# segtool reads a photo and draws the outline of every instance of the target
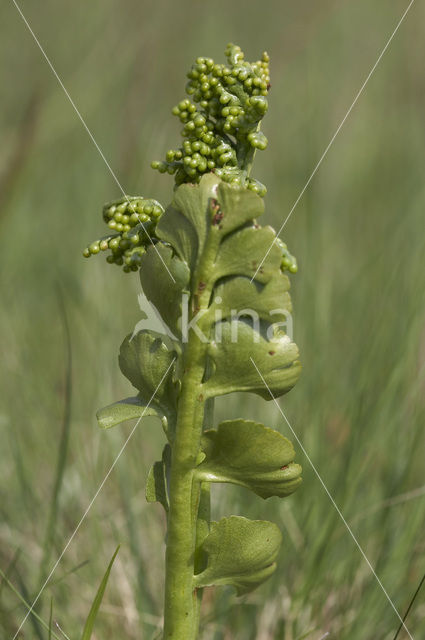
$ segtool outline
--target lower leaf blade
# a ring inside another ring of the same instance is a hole
[[[159,502],[163,507],[167,513],[169,510],[168,477],[170,472],[171,462],[171,450],[170,445],[166,444],[164,448],[162,458],[160,461],[156,461],[152,466],[148,474],[145,493],[147,502]]]
[[[140,418],[153,415],[163,417],[158,412],[154,406],[148,406],[142,402],[138,396],[130,397],[107,406],[97,411],[96,416],[100,427],[104,429],[110,428],[130,419]]]
[[[282,536],[277,526],[271,522],[263,521],[253,521],[240,516],[232,516],[211,524],[211,531],[202,544],[202,549],[207,555],[208,560],[207,567],[204,571],[194,577],[195,586],[202,587],[216,585],[230,585],[235,587],[238,595],[242,595],[251,591],[269,578],[276,568],[275,562],[281,542]]]
[[[265,499],[273,496],[284,497],[293,493],[301,483],[301,466],[294,463],[295,452],[291,442],[278,432],[254,421],[238,419],[221,422],[217,430],[206,430],[203,437],[203,449],[206,457],[197,468],[196,474],[200,480],[207,482],[224,482],[236,484],[247,488]]]

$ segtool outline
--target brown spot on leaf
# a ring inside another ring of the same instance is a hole
[[[223,214],[219,209],[214,215],[213,217],[212,224],[215,225],[219,225],[223,218]]]
[[[269,353],[268,351],[269,355],[275,355],[275,351],[269,351]]]
[[[223,218],[223,212],[221,211],[219,202],[215,199],[211,199],[211,208],[214,214],[213,216],[212,223],[214,225],[218,225],[221,221]]]

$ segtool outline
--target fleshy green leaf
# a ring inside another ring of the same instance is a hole
[[[141,283],[145,294],[149,301],[153,304],[175,336],[181,336],[181,328],[178,323],[181,315],[182,292],[188,289],[190,274],[187,264],[173,254],[171,247],[166,246],[161,243],[157,243],[155,248],[151,246],[143,256],[141,264],[140,275]],[[167,268],[174,280],[167,274]]]
[[[119,363],[122,372],[139,391],[139,397],[142,403],[149,404],[158,414],[166,417],[169,423],[174,424],[176,411],[177,385],[173,380],[174,366],[173,362],[176,358],[176,353],[168,349],[160,334],[149,330],[141,330],[135,337],[127,336],[120,348]]]
[[[220,229],[224,236],[247,223],[256,219],[264,213],[264,201],[259,196],[249,189],[242,189],[221,181],[217,190],[217,198],[222,216],[220,222]]]
[[[112,567],[119,550],[119,546],[118,546],[112,557],[101,582],[93,602],[82,633],[81,640],[90,640],[93,632],[94,625],[105,591],[109,578]]]
[[[284,497],[294,492],[301,483],[301,466],[293,463],[295,452],[291,442],[278,432],[259,423],[239,419],[239,420],[221,422],[217,430],[209,430],[204,433],[203,442],[203,449],[207,458],[197,467],[197,475],[200,480],[212,482],[228,482],[244,486],[263,498],[274,496]]]
[[[204,392],[208,397],[212,397],[226,394],[236,391],[249,391],[257,394],[270,401],[270,395],[250,358],[254,361],[274,396],[277,397],[289,391],[297,381],[301,371],[301,367],[298,357],[298,349],[288,336],[280,332],[276,332],[269,339],[263,335],[262,326],[258,332],[248,322],[242,321],[223,322],[219,328],[221,332],[221,340],[213,341],[208,345],[208,353],[214,364],[215,369],[210,377],[203,385]]]
[[[231,585],[235,587],[239,596],[253,590],[270,576],[276,568],[275,560],[281,543],[281,533],[275,524],[264,521],[254,521],[238,516],[233,516],[211,523],[211,530],[200,548],[207,554],[208,560],[207,568],[201,573],[194,577],[195,586],[202,587],[216,585]]]
[[[167,444],[164,448],[161,460],[154,463],[151,468],[148,475],[146,487],[146,500],[149,502],[159,502],[164,508],[167,513],[169,509],[168,484],[168,477],[171,465],[171,447]]]
[[[281,260],[281,250],[275,242],[276,236],[275,231],[270,227],[261,227],[249,226],[236,231],[222,242],[216,259],[214,275],[216,280],[223,277],[236,275],[247,276],[251,279],[255,274],[255,280],[262,282],[268,282],[273,274],[279,272]]]
[[[184,184],[176,189],[172,204],[168,207],[158,223],[156,231],[159,238],[171,244],[177,252],[181,259],[187,263],[193,273],[205,243],[210,223],[210,199],[216,197],[217,187],[221,180],[211,173],[205,175],[198,185]]]
[[[96,415],[100,427],[106,429],[112,427],[130,419],[139,418],[143,416],[159,415],[157,409],[151,405],[147,407],[145,402],[144,404],[138,395],[134,397],[130,397],[107,406],[97,411]]]
[[[231,232],[262,215],[264,211],[264,205],[262,199],[252,191],[233,186],[223,182],[212,173],[204,175],[198,185],[184,184],[176,189],[173,201],[161,218],[156,229],[157,235],[160,239],[172,245],[180,257],[190,267],[192,274],[195,269],[204,248],[211,225],[215,225],[219,230],[223,238]],[[215,221],[211,213],[211,201],[217,201],[217,216]],[[271,240],[260,258],[270,246]]]
[[[177,188],[172,204],[158,222],[157,233],[162,242],[171,244],[178,256],[173,256],[171,249],[160,243],[157,247],[177,282],[173,284],[170,278],[164,278],[164,267],[154,249],[148,250],[143,259],[146,263],[141,272],[141,278],[148,295],[174,333],[180,337],[179,318],[181,314],[181,292],[190,287],[188,265],[192,279],[207,241],[211,242],[216,252],[214,262],[208,273],[209,286],[215,284],[209,313],[203,323],[205,335],[209,330],[207,323],[209,319],[211,329],[216,321],[215,310],[221,306],[215,303],[216,298],[223,299],[223,320],[234,310],[238,312],[245,308],[253,309],[263,319],[273,323],[286,320],[285,313],[290,311],[289,282],[281,270],[282,250],[276,241],[276,235],[272,227],[258,227],[255,219],[263,213],[264,207],[262,199],[252,191],[225,183],[213,174],[205,174],[198,185],[184,184]],[[167,282],[163,286],[157,282]],[[255,281],[249,282],[254,275]],[[174,275],[174,268],[178,277]]]
[[[246,277],[236,277],[226,280],[215,288],[213,301],[208,312],[212,317],[216,318],[219,311],[218,317],[222,320],[230,319],[232,315],[246,309],[251,309],[257,312],[260,318],[272,323],[286,321],[286,314],[291,312],[292,306],[289,291],[289,280],[287,276],[278,270],[267,284],[263,285]]]

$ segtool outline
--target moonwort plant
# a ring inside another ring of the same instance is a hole
[[[138,392],[97,412],[100,427],[109,428],[129,419],[153,415],[161,420],[166,439],[161,460],[154,463],[147,477],[146,498],[161,503],[167,515],[164,639],[191,640],[197,637],[201,602],[204,586],[233,585],[239,595],[249,593],[273,573],[282,535],[275,524],[232,515],[214,523],[210,516],[210,484],[231,483],[242,486],[263,498],[288,496],[301,484],[301,467],[295,463],[293,445],[281,434],[257,422],[241,419],[224,421],[214,429],[213,404],[215,397],[235,392],[252,392],[267,400],[285,394],[295,385],[300,373],[298,349],[283,329],[291,309],[287,273],[296,271],[296,262],[270,226],[260,226],[256,221],[263,214],[265,187],[250,175],[255,152],[268,144],[259,124],[267,110],[267,96],[270,86],[267,53],[256,63],[247,63],[240,48],[231,44],[226,49],[227,64],[217,64],[209,58],[198,58],[188,73],[187,95],[172,111],[182,122],[182,147],[167,152],[165,160],[152,162],[152,167],[175,176],[174,198],[165,211],[156,200],[129,196],[105,205],[102,215],[111,232],[85,249],[86,256],[110,250],[107,261],[122,266],[126,272],[138,271],[145,296],[158,311],[167,329],[164,335],[145,329],[125,338],[118,357],[121,370]]]

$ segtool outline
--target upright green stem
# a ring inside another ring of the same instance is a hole
[[[200,438],[202,429],[204,404],[197,391],[202,383],[204,369],[202,344],[197,336],[192,333],[189,339],[185,356],[185,370],[183,377],[175,439],[172,449],[172,462],[170,480],[170,509],[169,513],[166,558],[166,573],[164,623],[164,640],[193,640],[198,632],[194,628],[197,607],[196,596],[193,591],[194,560],[196,537],[196,518],[193,513],[195,507],[197,512],[197,500],[193,493],[193,477],[200,446]]]
[[[202,543],[209,532],[211,516],[211,499],[210,484],[205,482],[200,484],[199,504],[197,516],[196,529],[195,569],[195,573],[201,573],[206,567],[206,559],[200,549]],[[195,614],[194,627],[197,630],[199,626],[200,611],[203,593],[203,589],[198,588],[196,594],[197,597]]]
[[[172,445],[172,457],[169,492],[170,496],[166,557],[166,573],[164,619],[164,640],[196,640],[198,629],[201,594],[193,588],[193,579],[195,569],[197,544],[201,543],[207,517],[209,522],[209,495],[194,478],[194,471],[199,461],[201,437],[204,420],[205,402],[202,392],[202,388],[206,367],[206,345],[195,332],[191,330],[184,353],[182,383],[178,411],[175,439]],[[208,308],[212,287],[209,274],[213,272],[212,267],[217,251],[219,240],[217,229],[211,227],[201,260],[194,281],[194,288],[190,302],[192,315],[200,310]]]

